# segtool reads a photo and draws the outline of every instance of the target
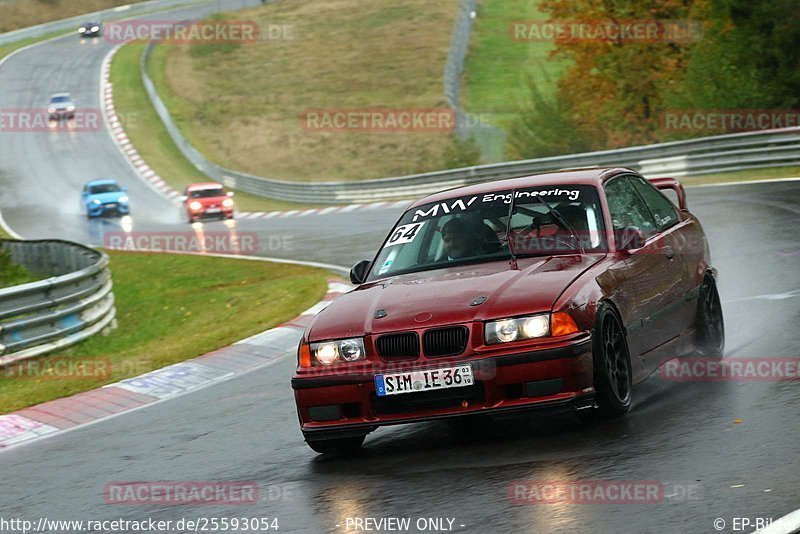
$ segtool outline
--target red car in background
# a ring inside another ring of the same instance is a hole
[[[213,182],[191,184],[187,186],[181,199],[184,205],[189,223],[205,218],[234,219],[234,209],[233,192],[226,192],[223,185]]]
[[[723,317],[706,239],[699,221],[687,210],[683,189],[675,179],[647,180],[631,169],[617,168],[568,171],[518,178],[453,189],[421,199],[403,214],[373,260],[359,261],[350,272],[356,289],[329,304],[308,326],[298,349],[298,365],[292,381],[301,428],[309,447],[320,453],[360,448],[367,434],[379,426],[478,414],[495,414],[535,408],[560,408],[580,413],[617,417],[630,409],[634,384],[647,378],[663,361],[688,356],[722,357],[724,342]],[[659,190],[672,190],[678,199],[676,205]]]

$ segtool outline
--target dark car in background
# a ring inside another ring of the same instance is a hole
[[[78,32],[81,37],[98,37],[102,35],[102,24],[99,22],[87,22],[78,27]]]

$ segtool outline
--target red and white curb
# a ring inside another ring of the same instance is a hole
[[[179,205],[180,193],[168,185],[142,158],[133,146],[126,134],[122,122],[117,114],[113,98],[113,87],[110,81],[110,69],[113,58],[122,45],[115,46],[105,57],[101,67],[101,85],[100,98],[105,124],[117,147],[140,178],[151,185],[158,192]]]
[[[101,68],[101,85],[100,98],[103,111],[104,121],[109,132],[117,147],[139,177],[154,188],[158,192],[180,206],[180,193],[175,190],[154,171],[144,160],[132,144],[126,134],[123,125],[124,118],[117,114],[113,97],[113,86],[110,80],[110,69],[114,56],[124,43],[115,47],[105,56]],[[240,219],[263,219],[297,217],[303,217],[311,215],[323,215],[337,213],[345,213],[357,210],[374,210],[388,208],[406,208],[412,201],[404,200],[392,202],[389,201],[315,208],[303,210],[296,210],[261,212],[237,212],[236,216]]]
[[[202,356],[156,370],[93,390],[26,408],[0,417],[0,452],[17,446],[70,431],[195,391],[275,363],[285,355],[294,351],[302,333],[313,317],[339,296],[351,290],[352,286],[330,279],[327,293],[324,299],[287,323],[237,342],[229,346]]]

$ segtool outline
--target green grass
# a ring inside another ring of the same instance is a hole
[[[289,320],[321,299],[326,292],[328,273],[307,267],[264,262],[181,255],[110,252],[119,327],[107,336],[96,336],[54,355],[37,360],[40,367],[64,357],[83,360],[110,359],[110,377],[51,379],[43,377],[0,376],[0,414],[35,404],[84,391],[210,352]]]
[[[546,15],[538,10],[539,0],[509,0],[501,1],[481,0],[472,33],[470,48],[466,63],[462,98],[464,106],[469,112],[493,116],[495,125],[506,127],[528,101],[528,80],[533,80],[544,97],[551,97],[556,89],[556,83],[569,63],[564,60],[555,60],[548,56],[554,48],[554,42],[517,42],[512,39],[509,29],[511,23],[547,19]]]
[[[42,277],[31,272],[22,266],[12,262],[10,253],[0,247],[0,288],[13,286],[27,283],[42,279]],[[0,237],[3,237],[1,229],[0,231]]]
[[[151,104],[143,84],[139,67],[141,55],[145,45],[141,43],[134,43],[122,47],[115,56],[111,66],[110,79],[113,86],[113,94],[116,111],[121,118],[125,131],[131,142],[150,167],[173,188],[180,191],[188,184],[208,180],[182,154],[173,141]],[[305,208],[304,204],[285,202],[256,196],[236,190],[237,209],[244,211],[272,211]]]
[[[204,155],[221,166],[275,179],[317,182],[377,178],[445,169],[454,137],[451,132],[399,132],[345,131],[323,132],[304,128],[301,116],[308,109],[446,109],[442,84],[443,71],[458,3],[423,0],[337,0],[333,2],[296,1],[275,3],[235,13],[237,19],[254,20],[262,26],[279,25],[289,26],[294,38],[240,46],[182,45],[157,45],[150,66],[150,75],[184,136]]]

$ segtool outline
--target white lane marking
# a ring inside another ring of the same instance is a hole
[[[289,217],[299,213],[300,210],[289,210],[291,211],[281,212],[283,213],[279,216],[282,218]]]
[[[383,201],[385,202],[378,202],[369,204],[365,206],[364,205],[364,209],[369,210],[377,209],[386,205],[390,203],[387,201]]]
[[[339,207],[335,206],[331,206],[320,210],[319,215],[323,215],[326,214],[339,210]]]
[[[800,529],[800,509],[798,509],[774,521],[768,526],[752,533],[753,534],[790,534]]]
[[[275,211],[276,212],[269,212],[262,218],[267,219],[269,219],[277,216],[283,212],[279,212]]]
[[[0,212],[0,228],[1,228],[14,239],[22,240],[23,237],[8,226],[2,215],[2,212]]]
[[[782,300],[788,299],[800,296],[800,290],[794,290],[789,292],[774,294],[768,294],[737,298],[733,299],[725,300],[724,303],[742,302],[752,300],[769,300],[773,301]]]
[[[303,217],[317,212],[319,210],[316,208],[312,208],[314,209],[309,209],[302,212],[297,215],[299,217]]]

